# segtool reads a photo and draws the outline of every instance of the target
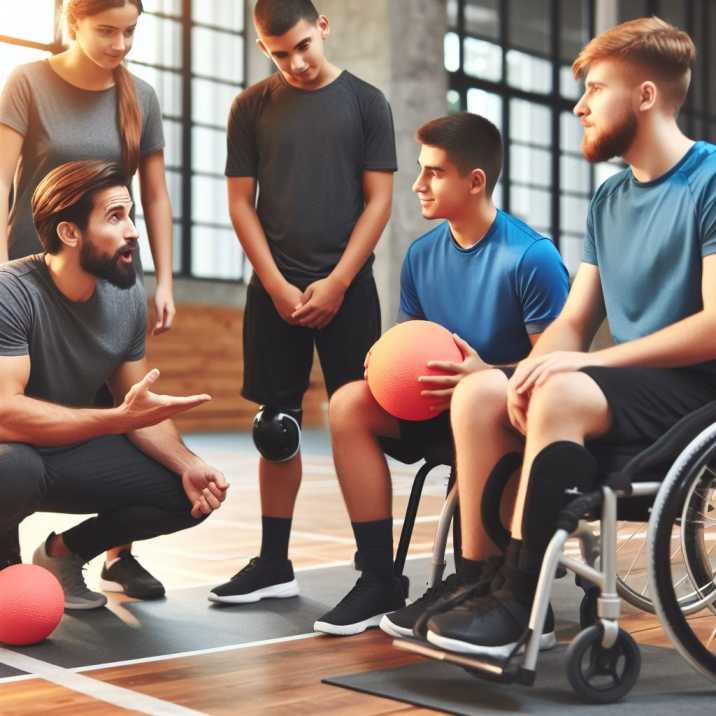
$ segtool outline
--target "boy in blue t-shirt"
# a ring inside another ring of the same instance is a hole
[[[452,577],[407,608],[400,579],[394,575],[390,477],[384,453],[411,464],[423,457],[425,444],[451,440],[448,408],[453,389],[467,375],[485,368],[486,361],[509,365],[525,357],[544,329],[561,311],[568,289],[568,274],[552,242],[494,206],[491,196],[501,170],[502,146],[499,130],[486,119],[471,113],[458,113],[431,121],[418,130],[420,172],[414,186],[424,218],[446,220],[410,245],[401,270],[400,320],[423,319],[437,322],[452,331],[464,358],[460,363],[434,362],[448,374],[424,379],[425,394],[434,400],[435,418],[420,422],[399,420],[386,413],[372,397],[365,380],[349,383],[335,392],[330,402],[330,424],[336,469],[351,520],[364,572],[349,595],[314,624],[315,630],[338,635],[354,634],[379,624],[389,633],[401,635],[411,631],[414,620],[434,597],[459,586],[460,578]]]
[[[574,494],[595,489],[599,475],[597,458],[613,456],[615,447],[635,453],[655,442],[681,418],[716,399],[716,146],[687,138],[677,124],[678,113],[688,91],[695,48],[689,35],[653,16],[621,24],[592,39],[572,65],[576,78],[585,75],[585,92],[573,110],[584,126],[582,153],[593,163],[620,156],[630,166],[607,180],[594,195],[589,209],[583,259],[562,314],[546,331],[529,356],[514,369],[486,370],[459,385],[451,405],[461,506],[464,569],[471,573],[470,602],[454,602],[427,622],[427,641],[446,650],[495,657],[510,656],[527,628],[543,556],[556,527],[559,512]],[[510,451],[524,454],[505,562],[498,575],[486,580],[490,571],[485,552],[471,536],[471,525],[482,519],[468,495],[486,480],[493,465]],[[588,353],[593,336],[606,316],[616,345]],[[541,648],[555,644],[552,612],[547,610]]]

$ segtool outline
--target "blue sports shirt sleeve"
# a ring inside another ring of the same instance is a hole
[[[528,334],[541,333],[560,313],[564,305],[569,288],[568,273],[554,244],[548,239],[541,239],[533,243],[525,252],[517,269],[517,284],[522,306],[524,324]]]
[[[409,248],[401,267],[400,286],[400,300],[398,321],[402,321],[410,319],[420,319],[425,317],[416,290],[411,267],[411,249]]]
[[[707,184],[703,193],[703,197],[699,211],[700,218],[701,250],[701,256],[704,257],[711,254],[716,253],[716,176],[713,176]]]
[[[595,265],[598,265],[595,245],[592,212],[593,200],[589,208],[587,216],[587,223],[586,232],[583,243],[583,262]]]

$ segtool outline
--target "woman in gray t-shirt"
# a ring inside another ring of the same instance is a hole
[[[69,36],[73,41],[69,49],[46,60],[17,66],[0,94],[0,234],[0,263],[43,251],[32,221],[30,202],[36,186],[50,170],[70,160],[95,159],[123,162],[132,175],[138,171],[142,206],[157,277],[153,334],[169,330],[175,313],[172,283],[172,213],[165,179],[164,142],[160,107],[153,87],[128,72],[123,62],[132,45],[135,27],[142,10],[141,0],[65,0],[64,6]],[[103,582],[134,596],[148,598],[164,595],[163,586],[135,561],[127,545],[108,551],[108,563],[102,573]],[[11,188],[14,194],[12,209],[8,206]],[[128,577],[133,580],[131,589],[126,586]]]

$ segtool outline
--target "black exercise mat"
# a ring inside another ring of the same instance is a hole
[[[678,653],[669,649],[650,646],[641,647],[642,667],[638,682],[623,702],[609,705],[583,704],[571,689],[565,673],[566,645],[540,655],[535,686],[495,683],[473,677],[459,667],[435,661],[427,660],[409,666],[327,678],[322,682],[361,692],[462,716],[503,716],[508,713],[541,714],[552,716],[565,707],[582,716],[607,716],[611,714],[629,714],[633,716],[653,716],[676,713],[680,716],[703,716],[716,710],[716,685],[691,669]]]
[[[51,638],[37,645],[28,647],[5,647],[64,668],[73,668],[201,650],[293,636],[312,632],[314,621],[339,601],[354,584],[358,574],[349,566],[304,571],[297,575],[302,594],[297,598],[263,600],[253,604],[239,605],[213,604],[207,598],[209,587],[170,591],[166,599],[155,601],[128,601],[122,605],[128,615],[126,622],[107,608],[83,612],[67,612]],[[423,591],[430,569],[430,560],[423,559],[407,561],[405,572],[411,579],[411,593],[413,598]],[[0,679],[22,673],[0,663]]]

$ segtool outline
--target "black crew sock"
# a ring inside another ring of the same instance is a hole
[[[393,567],[393,521],[391,517],[380,520],[351,523],[363,567],[363,571],[375,575],[384,580],[391,580],[394,574]]]
[[[288,550],[292,518],[270,517],[262,516],[262,541],[260,555],[260,559],[270,561],[284,561],[288,559]]]
[[[459,566],[457,571],[458,577],[462,584],[471,585],[479,582],[482,577],[484,561],[482,560],[475,560],[469,559],[463,556],[460,561]]]

